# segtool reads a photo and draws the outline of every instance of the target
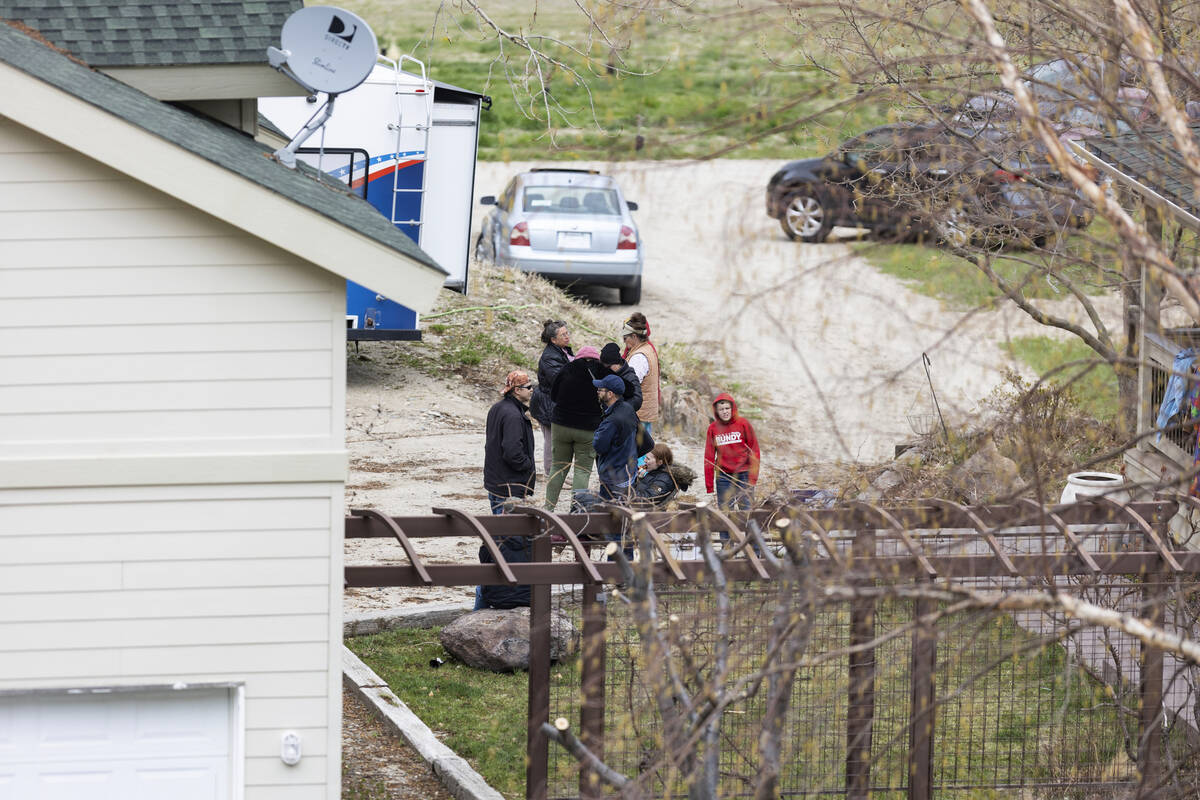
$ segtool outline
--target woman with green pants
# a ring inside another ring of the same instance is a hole
[[[569,468],[573,468],[572,493],[587,490],[595,457],[592,447],[592,437],[601,420],[602,412],[592,380],[608,373],[599,360],[599,351],[594,347],[586,346],[579,349],[577,356],[560,371],[551,390],[553,409],[551,420],[552,468],[547,485],[545,509],[554,510]]]

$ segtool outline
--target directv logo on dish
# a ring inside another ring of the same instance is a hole
[[[328,30],[324,38],[329,42],[343,49],[348,50],[353,39],[357,31],[357,25],[353,26],[349,33],[345,33],[346,29],[346,24],[340,17],[336,15],[332,15]]]

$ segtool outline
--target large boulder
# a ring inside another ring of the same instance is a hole
[[[441,644],[455,658],[472,667],[500,672],[527,670],[529,666],[529,643],[530,611],[528,607],[508,610],[487,609],[466,614],[443,628],[440,635]],[[559,661],[577,652],[580,635],[569,618],[559,612],[551,612],[551,661]]]
[[[711,421],[713,412],[711,402],[694,389],[675,386],[667,389],[664,393],[664,402],[661,412],[661,420],[663,427],[675,429],[681,433],[703,435]]]
[[[952,471],[949,479],[962,498],[969,504],[979,504],[1020,494],[1026,487],[1016,463],[999,452],[993,439],[988,436],[978,451]]]

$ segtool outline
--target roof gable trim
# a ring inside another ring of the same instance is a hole
[[[335,274],[375,290],[423,313],[431,308],[444,281],[444,272],[419,262],[340,223],[136,125],[6,63],[0,62],[0,82],[7,90],[0,94],[0,114],[57,142]],[[334,191],[314,182],[312,191]]]

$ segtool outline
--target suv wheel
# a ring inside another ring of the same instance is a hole
[[[824,195],[814,189],[806,188],[788,194],[784,199],[783,210],[780,220],[783,231],[790,239],[808,242],[821,242],[825,240],[832,228],[832,216],[828,201]]]

